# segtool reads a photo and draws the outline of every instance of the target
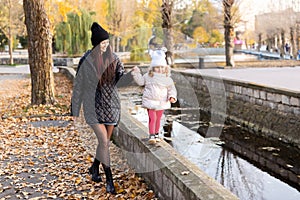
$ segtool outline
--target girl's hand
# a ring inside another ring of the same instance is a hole
[[[172,97],[170,97],[169,100],[171,103],[175,103],[176,101],[176,99]]]
[[[132,72],[136,73],[140,73],[140,69],[136,66],[134,68],[133,66]]]

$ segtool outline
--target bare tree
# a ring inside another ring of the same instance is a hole
[[[52,69],[52,46],[51,48],[52,40],[52,36],[50,30],[50,25],[48,17],[45,10],[44,4],[44,0],[23,0],[23,5],[25,16],[25,22],[27,30],[28,36],[28,46],[29,62],[31,74],[31,83],[32,87],[31,92],[31,104],[54,104],[54,81]]]
[[[164,45],[167,49],[166,55],[167,57],[167,61],[169,65],[173,65],[174,64],[173,57],[173,48],[174,44],[172,32],[172,25],[173,27],[172,20],[172,14],[174,2],[171,0],[163,0],[162,3],[162,11],[161,9],[162,17],[163,21],[162,26],[164,34]]]
[[[296,41],[296,49],[295,49],[297,52],[297,57],[295,58],[300,59],[298,58],[299,54],[298,56],[298,52],[300,49],[300,41],[299,43],[300,35],[300,27],[299,22],[296,22],[296,31],[295,29],[296,33],[296,39],[295,37]]]
[[[233,53],[233,49],[234,31],[234,23],[232,19],[233,17],[232,13],[232,9],[234,2],[234,0],[223,0],[224,14],[224,31],[225,47],[226,65],[227,66],[235,67],[234,66]]]
[[[281,36],[280,51],[280,57],[283,58],[284,58],[285,50],[285,31],[282,27],[281,32]]]
[[[291,55],[294,59],[297,58],[297,55],[298,51],[297,53],[296,39],[297,37],[296,32],[294,27],[290,27],[290,40],[292,49],[291,54]]]
[[[271,12],[261,14],[256,16],[255,23],[255,29],[259,31],[262,37],[262,41],[266,41],[266,36],[272,34],[275,40],[277,40],[274,46],[279,53],[282,59],[286,53],[284,45],[289,42],[292,48],[287,52],[295,58],[296,58],[297,54],[297,42],[299,35],[297,32],[297,27],[298,21],[300,14],[294,10],[294,4],[293,7],[288,7],[283,10],[275,10]]]

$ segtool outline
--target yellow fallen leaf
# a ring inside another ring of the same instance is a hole
[[[120,188],[115,190],[117,191],[115,192],[119,193],[123,193],[125,190],[122,188]]]
[[[87,155],[87,159],[86,157],[87,161],[92,162],[93,162],[93,159],[91,155]]]
[[[82,178],[80,177],[79,177],[75,179],[75,184],[77,185],[81,183],[82,182]]]

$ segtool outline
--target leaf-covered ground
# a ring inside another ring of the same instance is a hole
[[[132,169],[130,169],[122,155],[120,149],[112,143],[111,147],[111,155],[113,175],[115,181],[115,185],[118,195],[113,195],[105,193],[105,183],[93,183],[87,171],[93,160],[94,153],[96,146],[96,137],[89,127],[87,126],[82,118],[75,123],[72,118],[68,116],[69,110],[71,89],[72,87],[70,81],[60,74],[55,74],[56,98],[57,102],[53,105],[30,106],[30,77],[18,75],[0,75],[0,82],[0,156],[0,200],[9,199],[103,199],[135,199],[139,200],[152,199],[157,199],[153,191],[149,189],[144,180],[136,175]],[[100,167],[103,180],[105,181],[105,175]]]

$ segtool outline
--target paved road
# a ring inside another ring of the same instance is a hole
[[[250,68],[228,69],[191,69],[183,70],[194,73],[199,73],[202,75],[217,77],[224,79],[256,84],[261,85],[268,87],[290,91],[295,92],[300,92],[300,66],[295,67],[280,67],[258,68]],[[0,66],[0,74],[30,74],[29,65],[21,65],[16,67],[4,66]]]
[[[295,92],[300,92],[300,66],[298,67],[288,67],[252,68],[228,69],[188,69],[184,71],[195,73],[199,73],[204,76],[204,75],[209,76],[216,77],[224,79],[237,81],[255,84],[261,85],[267,87]]]
[[[11,66],[8,66],[0,65],[0,74],[30,74],[29,65],[19,65],[15,67]]]
[[[0,74],[30,74],[30,71],[28,63],[27,65],[10,66],[0,65]],[[53,72],[58,72],[58,68],[57,67],[53,67]]]

